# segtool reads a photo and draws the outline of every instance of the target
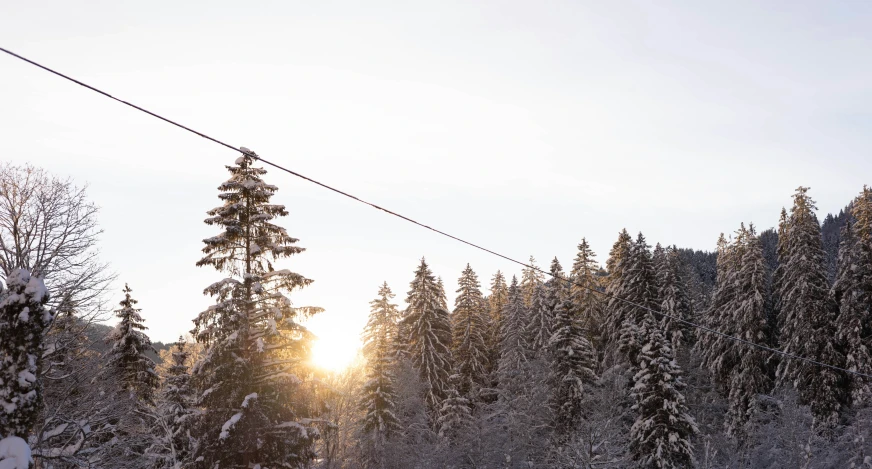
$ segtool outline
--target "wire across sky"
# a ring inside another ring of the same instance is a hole
[[[263,163],[353,200],[443,236],[532,270],[558,279],[615,300],[650,312],[659,316],[668,318],[707,333],[717,335],[735,342],[760,349],[787,358],[869,379],[872,379],[872,375],[858,372],[790,353],[727,334],[679,317],[673,316],[601,290],[575,282],[563,277],[556,277],[547,271],[440,230],[393,211],[311,178],[263,158],[246,148],[234,146],[134,104],[116,97],[108,93],[4,48],[0,46],[0,51],[9,55],[106,97],[227,148],[256,159]]]

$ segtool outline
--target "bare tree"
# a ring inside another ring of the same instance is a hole
[[[55,308],[62,304],[72,305],[81,315],[98,311],[104,293],[114,277],[109,271],[106,264],[99,260],[98,237],[102,233],[97,224],[98,207],[87,200],[86,187],[77,187],[68,179],[60,179],[33,165],[17,166],[6,163],[0,165],[0,279],[4,280],[16,268],[27,268],[32,274],[44,279],[52,298],[49,306]]]

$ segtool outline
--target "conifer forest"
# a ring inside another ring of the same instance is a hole
[[[819,219],[812,189],[802,186],[784,197],[784,209],[767,220],[753,220],[712,233],[711,251],[693,250],[614,226],[615,240],[609,252],[596,252],[580,232],[574,259],[530,259],[515,271],[480,272],[469,264],[460,272],[434,272],[427,256],[408,260],[407,284],[395,285],[369,278],[373,301],[358,308],[367,318],[357,359],[344,370],[325,371],[308,360],[316,337],[305,325],[312,316],[331,314],[316,306],[298,306],[293,296],[314,281],[294,269],[296,256],[313,255],[287,228],[293,226],[294,212],[271,200],[279,188],[256,154],[246,149],[218,183],[214,208],[202,207],[211,236],[203,240],[196,267],[213,273],[214,283],[202,286],[212,305],[190,315],[191,325],[174,344],[151,343],[148,311],[138,307],[136,287],[110,271],[100,255],[99,212],[83,185],[32,165],[0,164],[0,403],[0,469],[135,469],[688,468],[872,468],[872,188],[862,186],[841,212]]]

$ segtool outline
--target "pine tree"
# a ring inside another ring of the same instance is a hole
[[[393,342],[396,331],[398,312],[397,305],[390,303],[395,296],[385,281],[380,288],[376,299],[371,302],[371,313],[362,335],[364,356],[366,360],[366,381],[361,390],[359,408],[363,415],[359,423],[361,445],[364,458],[370,467],[383,467],[386,461],[385,446],[389,440],[402,429],[395,412],[396,404],[395,377],[393,371],[394,365]]]
[[[565,286],[557,287],[567,291],[558,296],[563,297],[554,312],[554,331],[548,342],[551,359],[550,381],[552,389],[550,404],[555,419],[554,426],[555,435],[559,444],[565,443],[575,430],[582,416],[582,401],[584,397],[585,388],[595,382],[596,354],[591,343],[586,337],[579,316],[575,311],[577,303],[570,293],[569,288]]]
[[[627,230],[623,229],[619,234],[618,240],[614,243],[606,263],[608,272],[606,287],[606,291],[608,299],[606,306],[606,318],[604,332],[604,342],[611,344],[617,344],[626,311],[626,303],[617,299],[617,294],[624,287],[622,282],[625,271],[629,268],[630,258],[630,252],[633,242]]]
[[[732,335],[736,333],[733,317],[737,304],[737,278],[741,263],[741,251],[737,242],[743,238],[744,225],[742,225],[736,243],[730,244],[722,233],[717,241],[717,274],[716,287],[708,310],[702,320],[703,325],[710,329],[718,331],[724,334]],[[739,363],[738,349],[733,341],[717,334],[702,333],[694,347],[702,362],[702,366],[710,371],[715,383],[724,394],[728,393],[732,370]]]
[[[168,371],[159,401],[158,414],[168,431],[167,440],[163,445],[172,449],[164,467],[173,468],[181,467],[181,462],[187,460],[193,443],[190,431],[191,420],[196,410],[192,408],[193,398],[190,386],[190,377],[188,363],[190,353],[186,348],[185,340],[180,336],[171,355],[172,364],[168,367]]]
[[[0,288],[0,358],[0,403],[4,411],[0,413],[0,436],[7,437],[16,436],[26,440],[35,425],[42,402],[42,394],[37,378],[40,374],[44,349],[44,335],[53,318],[51,312],[45,309],[45,305],[49,298],[48,292],[41,278],[31,275],[29,271],[24,269],[15,269],[5,279],[7,289]]]
[[[119,322],[108,338],[112,346],[108,356],[107,368],[118,376],[123,390],[144,404],[153,404],[156,391],[160,383],[160,378],[155,370],[155,362],[147,356],[146,352],[157,353],[154,349],[149,338],[143,331],[148,329],[143,325],[144,321],[140,314],[141,309],[135,308],[137,301],[130,296],[132,290],[125,284],[124,292],[125,298],[120,303],[121,308],[115,311]]]
[[[674,354],[678,351],[689,338],[690,331],[688,326],[675,318],[690,320],[692,312],[691,307],[691,302],[687,294],[685,282],[682,275],[681,263],[676,247],[671,246],[663,250],[662,257],[655,264],[659,289],[659,295],[661,299],[660,310],[665,316],[661,319],[668,339],[671,343]]]
[[[526,315],[527,324],[525,326],[525,333],[526,347],[531,353],[531,359],[535,356],[541,356],[545,350],[552,332],[554,308],[549,304],[546,291],[547,283],[536,287],[532,303]]]
[[[502,314],[500,350],[501,350],[498,368],[501,383],[502,382],[517,375],[523,369],[523,365],[527,360],[528,354],[524,332],[526,321],[526,309],[523,304],[522,292],[514,276],[508,291],[508,301]]]
[[[454,361],[455,373],[459,376],[455,382],[459,396],[474,402],[480,389],[487,384],[488,361],[486,312],[478,278],[468,263],[458,281],[459,285],[452,318],[453,343],[452,354]]]
[[[619,282],[620,286],[615,293],[616,297],[625,300],[625,303],[611,298],[620,313],[622,320],[618,342],[619,348],[629,359],[631,364],[636,364],[638,355],[644,338],[641,334],[641,324],[649,309],[658,311],[660,304],[656,275],[652,257],[645,239],[640,232],[637,239],[633,244],[629,253],[623,274]]]
[[[693,466],[693,453],[690,439],[698,430],[695,420],[689,415],[683,392],[685,385],[681,378],[682,371],[674,361],[671,349],[652,313],[647,312],[640,326],[640,335],[644,344],[638,353],[638,371],[634,377],[633,395],[637,417],[630,430],[630,448],[632,457],[640,468],[684,468]]]
[[[808,187],[799,187],[794,197],[794,202],[786,229],[784,254],[779,263],[784,267],[779,287],[782,322],[781,346],[784,351],[824,363],[842,366],[844,361],[835,344],[836,310],[829,293],[824,252],[814,202],[807,193]],[[842,401],[843,376],[834,370],[795,360],[783,360],[779,365],[777,375],[780,383],[792,383],[799,391],[800,401],[810,406],[820,425],[834,424]]]
[[[209,211],[205,223],[222,229],[218,235],[204,240],[203,257],[196,265],[210,266],[231,276],[209,286],[204,292],[215,298],[216,304],[197,316],[192,334],[205,348],[203,357],[192,369],[192,381],[198,392],[197,407],[201,408],[195,424],[195,437],[198,441],[192,456],[198,468],[306,467],[314,456],[313,443],[319,432],[309,421],[311,404],[303,399],[303,381],[310,373],[306,364],[313,336],[299,321],[321,311],[314,307],[293,307],[286,293],[311,284],[311,280],[288,270],[275,270],[273,262],[305,251],[285,229],[273,223],[274,219],[288,215],[285,206],[269,203],[278,188],[263,181],[264,169],[252,167],[256,156],[248,150],[246,154],[227,167],[232,176],[218,187],[223,205]]]
[[[735,308],[732,318],[736,336],[748,342],[765,345],[769,335],[767,317],[768,290],[766,264],[760,242],[751,224],[745,240],[746,246],[743,253],[736,281],[735,296],[736,294]],[[757,395],[768,391],[771,385],[767,363],[771,355],[759,348],[748,346],[739,346],[733,343],[734,348],[739,356],[737,364],[730,370],[728,399],[729,407],[725,421],[727,435],[743,438],[748,434],[747,426],[757,409],[755,404]]]
[[[522,271],[522,277],[520,285],[523,303],[526,308],[531,308],[537,286],[541,286],[544,281],[544,275],[539,271],[533,256],[530,256],[529,261],[529,267],[525,267]]]
[[[492,278],[488,300],[489,321],[488,326],[487,349],[488,347],[488,371],[492,373],[496,370],[500,355],[500,332],[502,320],[502,313],[508,302],[508,286],[502,273],[498,270]]]
[[[472,424],[472,413],[471,415],[472,402],[459,393],[456,386],[452,386],[449,390],[446,398],[443,402],[438,421],[438,432],[439,436],[450,441],[454,441],[463,436],[468,431]]]
[[[839,310],[836,335],[845,356],[845,365],[847,369],[864,374],[872,374],[872,189],[864,187],[863,193],[853,202],[852,213],[855,223],[848,221],[842,230],[838,259],[838,270],[835,283],[831,291],[831,295]],[[870,380],[857,375],[850,375],[848,383],[850,398],[855,405],[872,404],[872,384]]]
[[[575,259],[570,276],[571,283],[570,294],[575,302],[575,310],[578,315],[587,338],[597,347],[603,347],[605,321],[604,312],[604,303],[598,291],[602,290],[597,272],[599,268],[595,259],[596,255],[584,237],[578,247],[578,252]]]
[[[408,352],[412,364],[419,373],[423,383],[425,400],[432,425],[435,430],[444,399],[448,396],[450,373],[452,369],[451,345],[452,339],[450,316],[447,310],[443,307],[444,294],[423,258],[417,270],[406,300],[408,306],[401,322],[408,332]]]

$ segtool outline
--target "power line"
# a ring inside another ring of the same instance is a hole
[[[871,379],[872,375],[846,369],[776,349],[724,333],[690,321],[664,313],[604,291],[554,275],[537,267],[515,259],[445,232],[370,202],[267,160],[244,147],[236,147],[124,100],[115,97],[108,93],[13,52],[1,47],[1,51],[21,60],[118,102],[225,147],[258,160],[266,164],[326,189],[446,237],[527,268],[583,288],[604,296],[679,322],[685,325],[747,345],[755,347],[787,358],[799,360],[807,363]]]

